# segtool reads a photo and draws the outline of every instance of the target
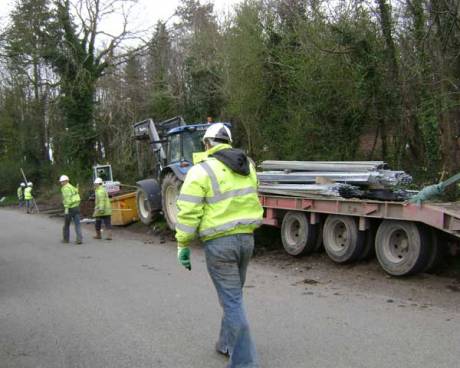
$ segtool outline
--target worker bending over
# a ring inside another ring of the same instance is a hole
[[[250,331],[243,303],[243,290],[248,264],[253,252],[254,244],[253,232],[262,222],[263,211],[257,195],[257,179],[255,167],[243,152],[230,146],[232,141],[230,131],[223,123],[215,123],[208,128],[203,138],[206,150],[207,159],[191,168],[186,177],[177,202],[179,209],[176,228],[176,237],[178,245],[178,261],[187,268],[191,269],[189,244],[197,235],[204,241],[207,269],[216,289],[223,312],[220,334],[215,347],[218,352],[230,357],[228,368],[252,368],[259,367],[255,346]]]
[[[95,207],[93,215],[96,219],[95,225],[96,235],[93,237],[96,239],[102,239],[101,232],[102,223],[104,223],[106,234],[106,240],[112,240],[112,232],[111,219],[112,209],[110,200],[107,192],[103,185],[103,180],[99,177],[94,180],[95,190]]]

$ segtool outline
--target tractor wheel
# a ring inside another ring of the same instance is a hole
[[[178,215],[177,201],[182,183],[173,173],[168,173],[164,178],[162,182],[161,190],[162,196],[162,205],[163,213],[168,225],[171,230],[175,230],[175,226],[177,222],[177,213]]]
[[[149,225],[154,221],[157,215],[157,214],[152,211],[149,200],[148,199],[148,195],[143,189],[139,188],[137,189],[136,196],[137,208],[139,217],[142,223]]]

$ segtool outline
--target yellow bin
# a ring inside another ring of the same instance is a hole
[[[136,202],[136,192],[131,192],[133,193],[129,193],[111,198],[112,208],[112,215],[111,217],[112,225],[118,225],[116,226],[126,225],[136,221],[139,219]]]

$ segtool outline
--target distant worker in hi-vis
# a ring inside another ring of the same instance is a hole
[[[18,204],[19,208],[22,208],[24,205],[24,195],[26,184],[23,182],[21,182],[19,187],[17,188],[17,192]]]
[[[32,212],[34,203],[33,200],[34,200],[32,192],[33,184],[32,182],[29,182],[28,181],[27,186],[24,190],[24,197],[26,209],[27,214],[30,214]]]
[[[110,199],[106,190],[103,184],[103,180],[99,177],[94,180],[95,190],[95,206],[93,215],[96,219],[95,225],[96,235],[93,237],[96,239],[102,239],[101,231],[102,227],[102,223],[104,224],[106,236],[106,240],[112,240],[112,232],[111,219],[112,209]]]
[[[69,243],[70,237],[70,224],[73,220],[75,226],[76,238],[76,244],[82,244],[82,237],[80,221],[80,196],[77,188],[73,186],[69,183],[69,177],[66,175],[62,175],[59,180],[61,185],[61,193],[62,193],[65,218],[63,229],[63,236],[62,243]]]

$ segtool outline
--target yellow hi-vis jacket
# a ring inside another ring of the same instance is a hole
[[[228,235],[244,233],[251,233],[262,224],[263,212],[257,193],[257,177],[254,165],[250,163],[250,173],[246,176],[235,172],[223,163],[215,158],[209,156],[223,149],[230,149],[231,145],[221,144],[212,148],[206,152],[208,159],[192,167],[188,173],[182,186],[177,205],[179,210],[177,218],[176,231],[176,238],[179,247],[187,246],[197,235],[204,241]]]
[[[100,185],[96,188],[95,193],[95,207],[93,215],[93,217],[96,217],[111,216],[112,212],[112,207],[110,199],[107,192],[104,187],[103,185]]]
[[[67,184],[61,187],[61,191],[63,198],[63,205],[65,209],[78,207],[80,203],[80,198],[79,194],[78,189],[73,186],[69,183],[67,183]]]
[[[24,190],[24,198],[25,200],[29,200],[33,199],[32,190],[32,188],[30,187],[26,187]]]

